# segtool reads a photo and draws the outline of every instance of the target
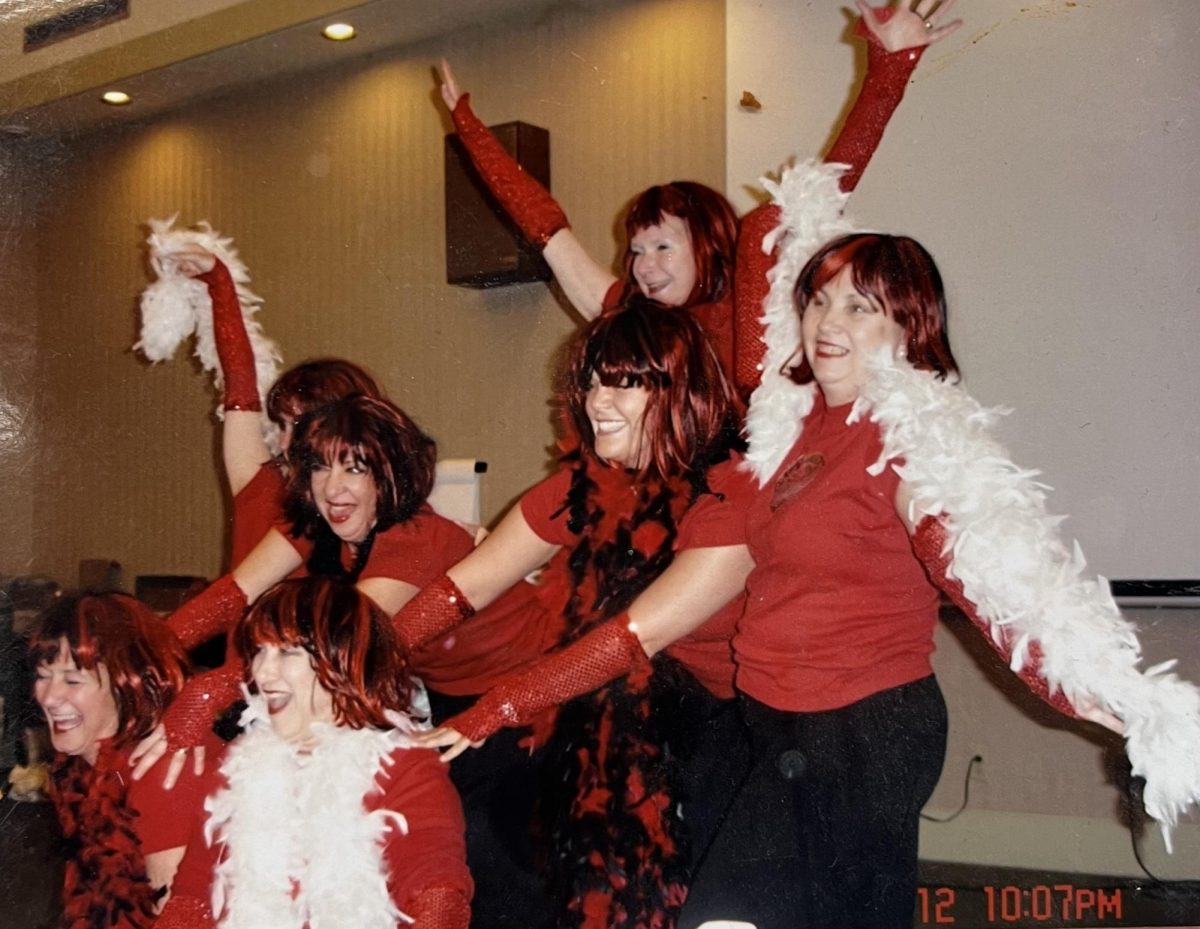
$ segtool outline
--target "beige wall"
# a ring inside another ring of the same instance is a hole
[[[178,211],[188,221],[204,219],[235,239],[267,304],[260,317],[291,363],[319,353],[352,357],[379,375],[392,395],[438,439],[445,457],[472,456],[489,461],[483,508],[488,519],[543,473],[552,436],[550,358],[576,323],[542,284],[473,292],[444,285],[442,137],[446,129],[430,65],[447,53],[483,117],[492,123],[520,118],[551,130],[554,187],[585,244],[605,262],[617,253],[613,227],[626,199],[649,183],[676,176],[695,177],[719,186],[724,175],[722,77],[723,6],[715,0],[666,0],[561,11],[519,31],[492,28],[205,103],[141,127],[78,139],[73,169],[61,180],[38,231],[39,379],[45,398],[34,500],[36,568],[71,581],[80,558],[111,557],[123,562],[127,584],[137,573],[216,573],[221,569],[226,508],[214,463],[216,444],[208,382],[183,358],[152,369],[128,351],[136,337],[135,298],[146,283],[139,222]]]

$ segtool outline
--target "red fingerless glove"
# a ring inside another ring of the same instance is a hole
[[[473,616],[477,612],[448,575],[443,575],[412,598],[393,618],[394,627],[410,653]]]
[[[214,637],[227,631],[246,609],[248,605],[246,597],[231,575],[225,575],[210,585],[203,591],[174,612],[167,620],[167,626],[175,635],[186,650],[190,650]]]
[[[196,277],[207,284],[211,301],[214,338],[224,382],[224,409],[261,412],[262,407],[257,384],[256,360],[246,330],[236,286],[225,263],[216,258],[213,269]]]
[[[243,674],[243,666],[240,660],[231,657],[221,668],[199,674],[189,679],[163,716],[163,724],[166,730],[169,750],[195,747],[203,742],[217,717],[239,698]]]
[[[561,650],[548,654],[529,670],[499,683],[482,696],[471,708],[444,723],[443,727],[455,729],[472,741],[485,739],[504,727],[517,727],[528,724],[542,711],[594,690],[634,669],[640,664],[649,660],[637,636],[629,627],[628,614],[622,613]]]
[[[445,886],[434,886],[421,891],[406,908],[406,914],[413,918],[412,929],[467,929],[470,923],[471,911],[468,898],[460,888]]]
[[[868,69],[860,92],[837,138],[825,158],[825,162],[849,164],[849,168],[840,181],[841,190],[848,192],[854,190],[880,141],[890,119],[903,97],[909,80],[927,45],[889,53],[859,19],[854,33],[868,42]],[[886,9],[885,14],[890,17],[891,11]]]
[[[470,109],[469,94],[463,94],[451,114],[457,132],[479,174],[504,210],[520,229],[525,239],[542,249],[556,232],[569,226],[567,218],[548,190],[522,168]]]
[[[1008,642],[1007,631],[1002,629],[1003,642],[997,643],[992,635],[990,623],[978,614],[976,606],[967,598],[959,581],[948,577],[951,555],[947,548],[948,534],[940,520],[928,515],[918,524],[911,540],[914,553],[924,566],[931,579],[985,636],[986,640],[1007,665],[1011,663],[1012,648]],[[1058,711],[1073,718],[1079,718],[1073,706],[1060,689],[1051,694],[1048,682],[1040,675],[1041,653],[1039,643],[1032,641],[1028,650],[1028,659],[1017,675],[1034,694]]]

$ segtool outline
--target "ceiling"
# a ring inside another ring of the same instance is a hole
[[[248,0],[145,34],[121,38],[137,31],[129,26],[143,0],[131,0],[131,13],[124,28],[110,33],[115,41],[64,59],[44,68],[0,84],[0,132],[16,137],[73,134],[143,119],[195,99],[267,78],[330,66],[347,59],[513,18],[529,19],[561,4],[598,6],[615,0],[381,0],[359,4],[342,0]],[[0,18],[10,26],[45,16],[56,0],[0,0]],[[335,17],[355,25],[359,36],[348,42],[331,42],[322,37],[319,29]],[[100,91],[122,89],[134,99],[130,105],[114,107],[99,102]],[[97,44],[103,26],[90,34],[89,46]]]

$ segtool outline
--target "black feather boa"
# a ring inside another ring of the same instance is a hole
[[[93,766],[79,757],[65,757],[56,764],[52,786],[52,796],[61,826],[66,862],[64,878],[62,926],[66,929],[143,929],[154,924],[156,903],[164,891],[151,888],[139,842],[133,825],[136,814],[129,804],[127,755],[104,741]]]
[[[554,781],[544,809],[554,855],[552,868],[563,904],[560,926],[584,929],[672,929],[685,900],[690,879],[686,831],[681,820],[667,744],[668,721],[652,709],[658,692],[689,673],[669,658],[660,656],[594,692],[570,702],[560,710],[549,750]],[[570,551],[561,553],[546,575],[544,593],[547,605],[565,619],[559,646],[570,643],[621,612],[670,565],[681,519],[699,494],[708,492],[703,469],[673,480],[637,481],[631,472],[606,466],[577,450],[563,457],[572,474],[564,512],[579,541]]]

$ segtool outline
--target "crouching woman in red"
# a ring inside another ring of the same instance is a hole
[[[35,696],[46,717],[57,758],[53,774],[52,792],[67,851],[61,926],[73,929],[102,926],[111,929],[138,929],[152,924],[195,827],[188,819],[171,815],[166,805],[200,808],[198,781],[187,772],[172,795],[161,790],[161,772],[133,784],[127,767],[129,751],[152,730],[184,682],[186,661],[182,648],[159,618],[136,600],[116,593],[63,598],[45,612],[30,651],[36,670]]]
[[[187,852],[216,859],[211,888],[212,913],[221,929],[354,925],[366,929],[391,929],[404,924],[420,929],[467,929],[472,884],[466,865],[461,806],[437,753],[410,745],[408,666],[387,616],[368,598],[344,580],[314,577],[281,583],[263,595],[235,629],[232,640],[252,682],[244,734],[229,746],[218,766],[215,789],[205,803],[211,848],[195,842]],[[185,898],[208,900],[208,886],[177,886],[163,919],[177,906],[199,911]]]

